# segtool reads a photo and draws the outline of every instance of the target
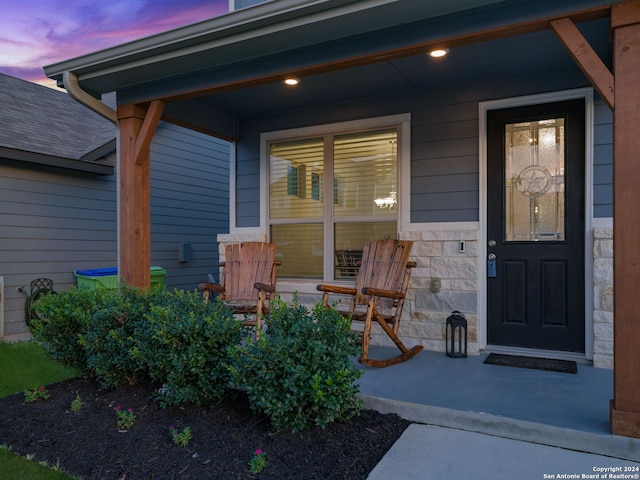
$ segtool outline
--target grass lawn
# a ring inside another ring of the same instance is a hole
[[[46,385],[77,376],[79,372],[73,369],[62,365],[48,358],[41,346],[33,342],[24,342],[22,343],[0,343],[0,398],[24,391],[24,390]],[[59,472],[28,460],[10,452],[4,448],[0,448],[0,480],[68,480],[72,478]]]
[[[0,447],[0,480],[69,480],[73,478],[52,469],[26,459],[10,452]]]
[[[41,346],[34,342],[23,342],[21,343],[0,343],[0,390],[0,398],[29,389],[53,383],[77,376],[79,372],[74,369],[64,366],[48,358]]]

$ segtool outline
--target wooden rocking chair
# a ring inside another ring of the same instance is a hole
[[[356,280],[355,288],[322,284],[317,286],[317,290],[323,292],[323,305],[329,305],[329,294],[352,295],[349,310],[339,312],[345,316],[351,316],[352,320],[364,321],[364,330],[362,334],[362,352],[358,360],[362,364],[375,367],[384,367],[406,361],[414,356],[424,348],[420,345],[408,349],[397,336],[405,297],[412,269],[417,263],[408,261],[413,241],[384,240],[365,243]],[[368,353],[373,320],[378,323],[395,344],[402,351],[398,356],[387,359],[370,359]]]
[[[256,332],[260,328],[262,317],[268,313],[268,303],[276,288],[277,266],[281,263],[275,260],[276,244],[256,242],[245,242],[247,243],[230,244],[225,247],[225,261],[219,263],[222,268],[220,285],[211,283],[202,283],[198,286],[203,292],[205,302],[207,302],[211,294],[215,292],[230,307],[234,314],[254,314],[255,318],[244,320],[244,325],[256,327]]]

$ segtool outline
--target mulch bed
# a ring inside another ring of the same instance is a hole
[[[9,445],[14,452],[54,465],[58,464],[64,472],[79,478],[131,480],[138,479],[343,479],[365,479],[410,423],[395,415],[385,415],[365,409],[359,415],[344,423],[334,422],[323,430],[319,428],[294,434],[286,431],[271,435],[268,417],[251,413],[245,396],[240,393],[221,405],[202,407],[171,407],[163,409],[152,399],[153,387],[147,384],[121,388],[109,391],[101,389],[93,379],[78,378],[47,386],[50,399],[26,403],[22,393],[0,399],[0,444]],[[118,432],[114,406],[133,409],[136,416],[135,425],[127,432]],[[194,436],[186,447],[174,446],[169,430],[170,425],[179,428],[190,426]],[[251,473],[248,463],[256,449],[264,450],[267,467],[259,474]],[[80,413],[71,413],[68,408],[78,393],[85,404]]]

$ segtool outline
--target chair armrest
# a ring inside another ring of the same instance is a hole
[[[197,287],[201,290],[204,290],[217,292],[220,293],[224,293],[224,288],[221,286],[216,284],[208,283],[202,283]]]
[[[355,295],[357,291],[355,287],[348,287],[333,285],[323,284],[319,284],[321,285],[317,285],[316,289],[323,292],[330,293],[349,295]]]
[[[254,288],[260,291],[264,291],[269,293],[273,293],[277,290],[274,286],[262,283],[254,283]]]
[[[404,292],[394,291],[375,288],[370,287],[366,287],[362,289],[362,294],[370,296],[381,297],[396,299],[404,299],[407,293]]]

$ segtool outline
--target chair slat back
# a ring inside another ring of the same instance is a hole
[[[224,296],[226,300],[257,300],[258,292],[254,287],[255,282],[275,286],[276,281],[274,268],[276,248],[276,244],[257,242],[247,242],[227,245],[225,250],[224,283]]]
[[[411,268],[407,267],[412,247],[414,241],[392,240],[381,240],[366,243],[363,250],[361,263],[356,282],[356,292],[355,305],[366,305],[370,297],[361,293],[363,287],[384,289],[403,293],[407,290]],[[377,297],[376,302],[379,307],[393,307],[394,300],[389,298]]]

